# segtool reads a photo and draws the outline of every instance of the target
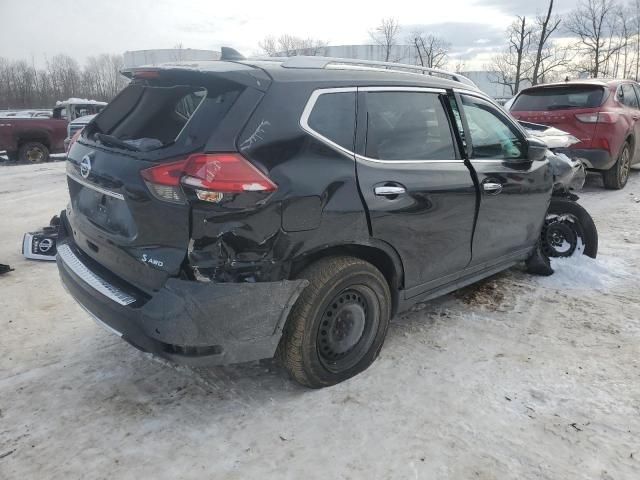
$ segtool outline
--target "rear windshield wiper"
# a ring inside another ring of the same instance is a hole
[[[114,136],[106,134],[100,133],[96,133],[95,136],[102,144],[113,146],[111,147],[116,147],[131,151],[139,151],[139,149],[132,145]]]
[[[547,110],[551,111],[554,110],[558,110],[576,108],[580,108],[580,106],[576,105],[570,105],[566,104],[568,105],[551,105],[547,107]]]

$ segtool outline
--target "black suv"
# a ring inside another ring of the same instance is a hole
[[[316,57],[249,61],[234,57],[230,60],[128,70],[131,83],[74,140],[66,164],[71,203],[62,215],[57,262],[63,283],[74,298],[100,322],[138,348],[182,364],[201,365],[227,364],[277,356],[296,381],[313,388],[336,384],[366,369],[379,354],[391,317],[418,302],[439,296],[502,270],[528,257],[536,245],[550,200],[553,182],[543,144],[527,137],[519,125],[463,76],[415,67]]]

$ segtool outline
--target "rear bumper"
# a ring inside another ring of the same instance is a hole
[[[611,155],[609,151],[602,149],[581,149],[566,148],[562,149],[554,149],[554,151],[565,154],[571,158],[576,158],[582,160],[589,169],[606,170],[610,169],[615,164],[616,158]]]
[[[62,282],[73,298],[100,323],[137,348],[180,364],[196,366],[230,364],[272,357],[278,345],[287,316],[296,299],[307,284],[305,280],[258,283],[203,283],[170,278],[162,288],[151,296],[146,295],[110,278],[75,246],[71,238],[64,238],[58,242],[57,264]]]

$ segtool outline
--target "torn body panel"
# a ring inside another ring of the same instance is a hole
[[[182,364],[199,365],[211,365],[241,362],[273,357],[288,313],[307,284],[305,280],[252,283],[202,283],[174,278],[170,278],[162,288],[151,296],[140,295],[126,284],[104,272],[87,277],[85,273],[98,271],[90,258],[77,248],[72,239],[68,238],[60,243],[67,246],[65,259],[58,255],[57,260],[62,282],[79,304],[101,323],[138,348]],[[110,296],[115,294],[129,296],[133,301],[125,305]],[[106,295],[95,289],[96,281],[107,288]]]

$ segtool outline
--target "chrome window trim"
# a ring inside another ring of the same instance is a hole
[[[86,181],[80,177],[70,172],[67,172],[67,176],[76,182],[86,187],[94,190],[98,192],[112,197],[124,201],[124,197],[122,194],[103,188],[92,183]]]
[[[299,122],[302,129],[310,135],[336,150],[348,156],[353,159],[370,162],[388,164],[400,164],[407,163],[411,164],[430,163],[464,163],[463,159],[425,160],[393,160],[375,159],[358,154],[339,145],[310,127],[308,121],[311,113],[319,97],[324,94],[357,92],[366,91],[376,92],[389,91],[401,91],[445,94],[447,90],[438,88],[422,87],[388,86],[366,86],[364,87],[344,87],[317,89],[313,91],[304,109]]]
[[[306,104],[299,121],[301,128],[315,138],[341,153],[346,155],[353,159],[356,154],[352,151],[343,147],[311,128],[308,123],[310,115],[319,97],[324,94],[339,93],[346,93],[357,92],[357,87],[341,87],[337,88],[330,88],[314,90]]]
[[[432,93],[445,94],[446,90],[441,88],[421,87],[397,86],[369,86],[367,87],[358,87],[357,90],[360,91],[372,91],[376,92],[381,91],[400,91],[419,92]]]
[[[122,306],[126,306],[136,301],[135,298],[127,294],[100,277],[89,269],[73,252],[68,245],[64,244],[57,248],[57,253],[63,264],[73,272],[88,285],[103,295]]]
[[[355,154],[356,159],[362,161],[378,163],[393,164],[409,163],[409,164],[432,163],[464,163],[464,159],[447,159],[439,160],[435,159],[423,160],[385,160],[375,159],[357,154]]]

